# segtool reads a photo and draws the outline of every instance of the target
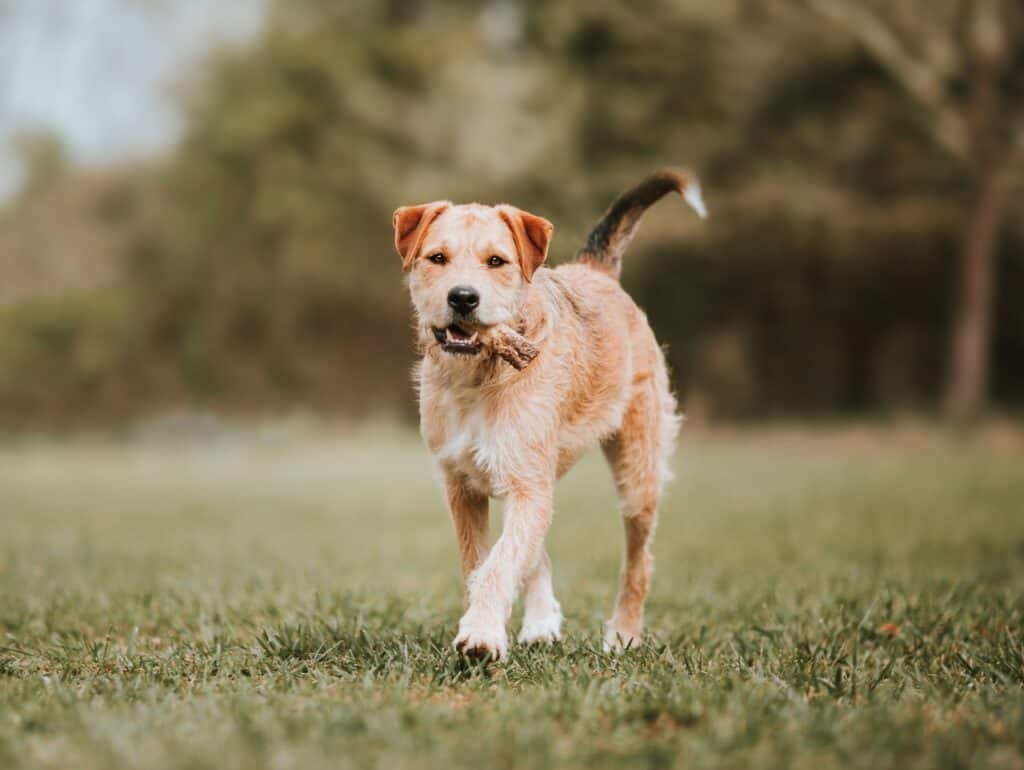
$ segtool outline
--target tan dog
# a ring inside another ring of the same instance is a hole
[[[704,217],[698,184],[684,172],[665,169],[619,197],[591,233],[575,262],[553,269],[543,268],[553,228],[549,221],[510,206],[456,205],[444,201],[397,209],[394,216],[396,246],[406,271],[423,353],[418,372],[422,435],[442,475],[460,552],[466,607],[453,645],[465,655],[503,659],[507,654],[506,624],[518,591],[523,588],[525,608],[520,643],[551,642],[560,638],[562,615],[552,589],[550,561],[542,545],[552,519],[554,485],[590,445],[601,444],[614,475],[625,532],[625,552],[617,600],[604,640],[609,649],[638,644],[653,563],[649,550],[660,496],[680,422],[662,354],[645,317],[617,282],[622,255],[644,210],[671,190],[678,192]],[[488,507],[491,496],[504,500],[504,529],[492,548],[488,542]],[[515,344],[518,337],[529,352],[521,370],[506,363]]]

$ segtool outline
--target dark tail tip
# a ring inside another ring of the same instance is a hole
[[[584,245],[577,254],[576,259],[617,278],[620,274],[623,255],[644,212],[652,205],[670,192],[678,192],[702,219],[707,215],[698,179],[686,169],[664,168],[651,174],[637,185],[619,195],[590,233]]]

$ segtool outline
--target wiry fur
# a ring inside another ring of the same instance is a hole
[[[465,587],[465,608],[454,646],[466,654],[503,658],[507,653],[506,624],[519,589],[525,591],[521,642],[549,642],[560,638],[562,615],[552,589],[550,561],[542,545],[553,515],[553,486],[589,446],[601,445],[614,473],[625,534],[625,551],[616,604],[604,638],[611,648],[638,644],[652,567],[650,550],[659,500],[680,422],[662,354],[644,315],[609,272],[595,268],[594,258],[553,269],[538,266],[546,255],[550,226],[546,221],[509,207],[451,206],[446,202],[396,211],[396,228],[409,243],[419,215],[432,217],[416,236],[417,253],[402,252],[411,272],[409,282],[424,355],[417,370],[422,434],[441,474],[457,538]],[[445,352],[431,331],[454,322],[444,298],[452,286],[470,284],[479,289],[482,301],[470,326],[486,329],[497,324],[512,324],[540,351],[535,361],[519,372],[488,349],[473,357]],[[488,501],[492,496],[504,500],[503,532],[491,548],[488,543]],[[487,267],[488,254],[507,257],[510,264],[497,270]],[[447,264],[437,265],[423,258],[436,252],[448,255]]]

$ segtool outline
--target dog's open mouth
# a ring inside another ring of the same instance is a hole
[[[480,352],[482,346],[479,340],[479,333],[475,331],[470,332],[455,324],[453,324],[445,328],[433,328],[434,336],[445,352],[467,355],[474,355]]]

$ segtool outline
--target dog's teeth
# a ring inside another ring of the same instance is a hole
[[[468,344],[476,344],[478,340],[479,336],[479,332],[474,332],[471,336],[468,341]]]
[[[445,335],[447,343],[448,342],[454,342],[454,337],[452,333],[450,328],[446,328],[445,331]]]

